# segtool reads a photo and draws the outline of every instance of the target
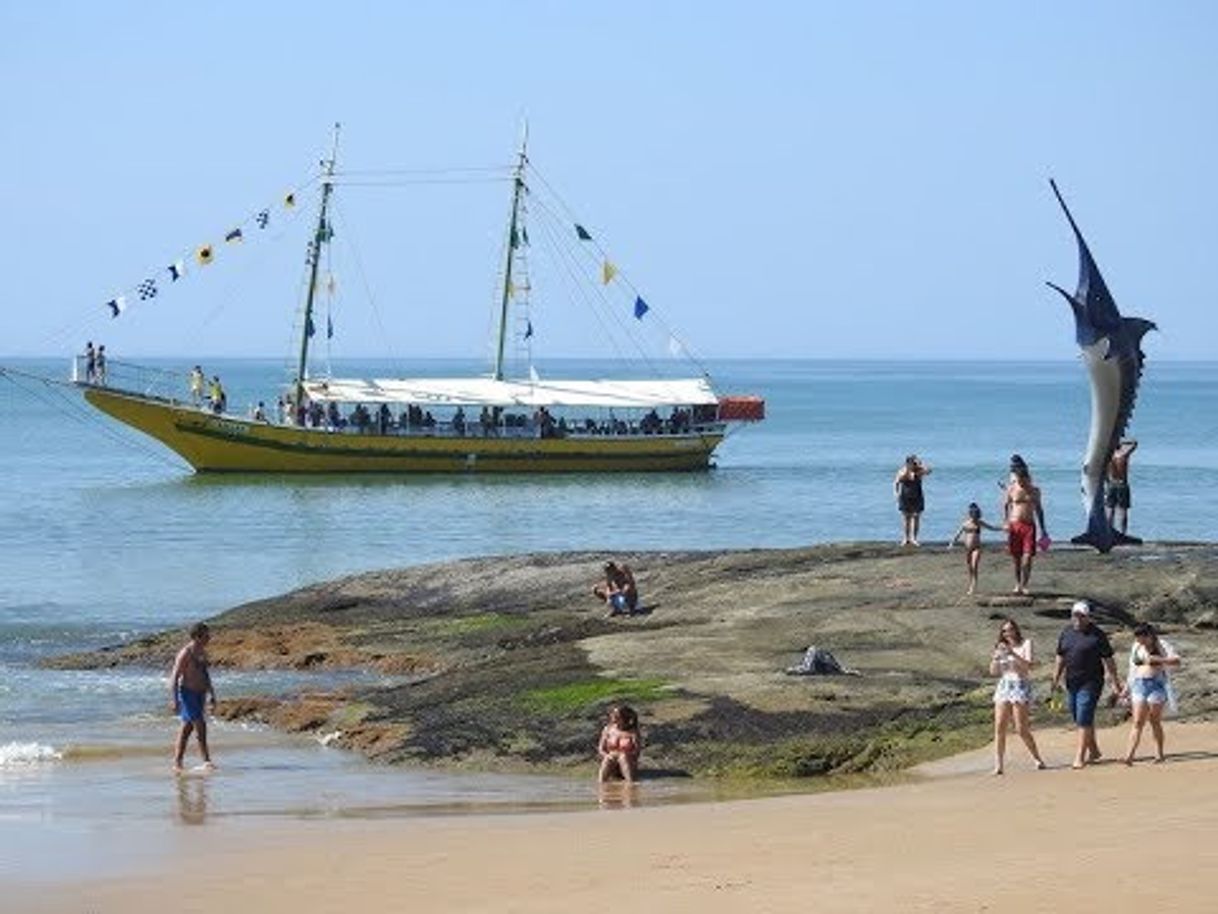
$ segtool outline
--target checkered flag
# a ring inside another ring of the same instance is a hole
[[[140,300],[145,300],[153,298],[157,295],[157,287],[154,279],[150,278],[139,284],[137,290]]]
[[[269,222],[269,210],[264,209],[258,213],[256,217],[256,223],[260,229],[265,229]]]

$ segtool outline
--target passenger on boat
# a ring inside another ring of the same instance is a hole
[[[330,401],[326,407],[326,422],[329,427],[333,429],[340,429],[346,426],[346,420],[341,416],[336,401]]]
[[[600,764],[598,779],[600,783],[619,778],[631,784],[638,773],[638,762],[642,747],[642,740],[636,711],[626,705],[612,707],[608,716],[608,722],[602,730],[598,745]]]
[[[483,406],[480,412],[479,419],[480,432],[483,437],[488,436],[491,432],[492,419],[490,410],[487,406]]]
[[[379,433],[385,435],[392,426],[393,422],[391,413],[387,405],[382,403],[378,411],[378,419],[377,421]]]
[[[282,396],[277,399],[276,415],[278,424],[282,425],[286,423],[288,412],[288,404]]]
[[[189,388],[191,400],[196,407],[201,406],[203,398],[205,382],[205,377],[200,365],[195,365],[190,374],[189,383]]]
[[[434,429],[436,425],[436,421],[430,411],[426,411],[422,418],[422,426],[429,429]]]
[[[95,361],[95,370],[94,379],[97,384],[104,386],[107,381],[107,359],[104,345],[99,345],[96,352]]]
[[[549,438],[554,437],[554,427],[555,423],[553,417],[545,406],[541,406],[537,411],[534,418],[539,430],[539,436],[542,438]]]
[[[252,414],[253,421],[258,422],[266,422],[267,420],[265,409],[263,401],[259,401]]]
[[[210,385],[209,394],[209,398],[212,412],[216,414],[220,414],[224,412],[226,396],[222,386],[218,375],[213,375]]]
[[[455,433],[459,436],[464,436],[466,429],[466,421],[463,407],[458,406],[452,420],[452,426]]]
[[[85,348],[85,378],[86,382],[91,384],[95,382],[96,374],[96,353],[92,342],[88,341]]]

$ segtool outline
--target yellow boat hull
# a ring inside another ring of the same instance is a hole
[[[722,432],[675,435],[574,436],[559,438],[503,437],[467,437],[359,434],[267,424],[225,415],[215,415],[187,405],[98,387],[86,387],[84,398],[99,410],[167,445],[199,472],[320,473],[518,473],[694,471],[707,469],[713,452],[723,438]]]

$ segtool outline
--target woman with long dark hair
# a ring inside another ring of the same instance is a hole
[[[1134,628],[1135,640],[1130,652],[1127,684],[1132,713],[1132,724],[1124,762],[1127,766],[1132,764],[1145,724],[1149,721],[1156,746],[1155,762],[1159,763],[1165,760],[1162,718],[1165,705],[1174,711],[1176,707],[1175,693],[1172,687],[1170,670],[1179,668],[1181,660],[1170,644],[1159,637],[1154,625],[1143,623]]]
[[[995,775],[1003,775],[1007,730],[1013,718],[1017,730],[1039,770],[1045,767],[1031,730],[1029,709],[1033,698],[1030,672],[1035,663],[1031,640],[1024,637],[1017,623],[1010,618],[1003,620],[991,658],[990,673],[999,677],[994,692]]]

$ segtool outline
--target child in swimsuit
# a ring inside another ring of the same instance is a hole
[[[601,784],[618,777],[632,784],[638,771],[638,761],[642,746],[636,711],[628,706],[622,705],[610,709],[607,725],[602,730],[597,750],[601,760],[598,779]]]
[[[983,520],[981,510],[975,502],[968,505],[966,516],[957,532],[949,544],[949,548],[957,544],[962,538],[966,551],[966,560],[969,582],[967,592],[970,596],[976,592],[981,554],[981,529],[1000,531],[1004,528],[994,526]]]

